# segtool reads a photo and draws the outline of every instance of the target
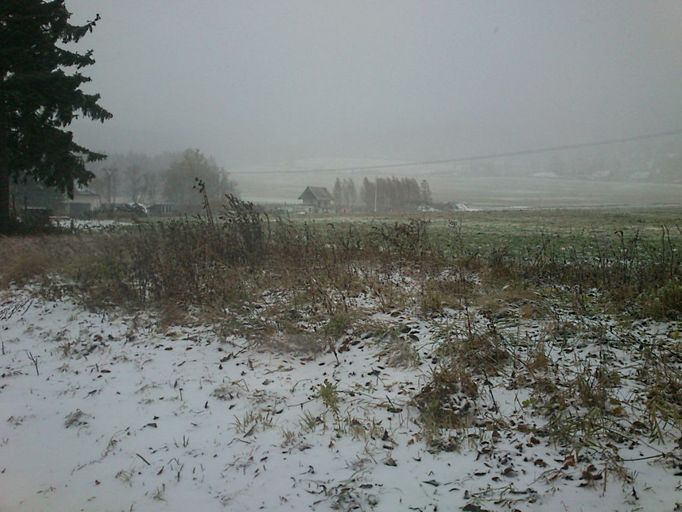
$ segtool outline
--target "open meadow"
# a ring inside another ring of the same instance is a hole
[[[478,211],[414,216],[271,218],[235,198],[216,216],[0,239],[0,493],[2,510],[353,510],[483,511],[586,510],[679,510],[682,496],[682,208]]]
[[[453,201],[477,208],[518,207],[541,208],[573,208],[577,207],[596,208],[605,205],[613,207],[630,208],[657,207],[667,205],[678,205],[682,196],[682,184],[629,180],[606,180],[579,178],[550,178],[523,176],[462,176],[452,172],[438,172],[428,173],[416,166],[406,171],[402,171],[404,176],[416,176],[420,179],[428,179],[435,201]],[[263,176],[257,173],[250,175],[237,169],[236,174],[239,178],[239,187],[243,196],[255,201],[272,202],[295,204],[298,196],[311,181],[327,186],[332,190],[335,174],[330,173],[318,175],[289,173],[267,174],[268,187],[262,187]],[[347,174],[360,186],[364,175],[362,171]],[[369,175],[374,180],[380,175]]]

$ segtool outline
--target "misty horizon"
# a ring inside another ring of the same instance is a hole
[[[411,161],[504,152],[602,140],[677,129],[682,115],[682,35],[677,28],[682,20],[682,6],[677,2],[574,2],[558,5],[527,3],[498,6],[442,2],[329,2],[247,3],[212,1],[190,6],[183,2],[116,2],[72,0],[66,3],[77,23],[101,14],[97,28],[83,43],[94,50],[91,90],[102,93],[102,101],[115,118],[101,127],[78,121],[73,128],[80,142],[108,152],[137,151],[155,153],[198,147],[227,167],[318,158],[348,158]]]

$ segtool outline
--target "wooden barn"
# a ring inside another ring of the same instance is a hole
[[[333,198],[332,196],[326,187],[322,187],[308,186],[299,197],[303,205],[308,207],[315,211],[325,211],[331,209]]]

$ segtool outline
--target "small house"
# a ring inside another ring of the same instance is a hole
[[[314,211],[325,211],[330,209],[333,201],[333,197],[327,189],[326,187],[322,187],[308,186],[299,197],[303,205],[308,207]]]
[[[89,189],[84,188],[74,190],[73,197],[65,202],[65,209],[67,214],[72,217],[84,215],[94,210],[101,208],[102,203],[100,195]]]

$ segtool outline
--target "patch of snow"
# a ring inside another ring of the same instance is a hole
[[[572,471],[561,448],[536,440],[530,432],[497,430],[494,423],[474,425],[461,430],[461,446],[455,451],[432,451],[424,444],[413,398],[432,372],[438,330],[455,327],[463,332],[471,319],[469,312],[449,310],[447,316],[426,321],[402,312],[378,313],[374,318],[395,325],[402,338],[412,342],[422,364],[412,368],[392,368],[382,360],[380,342],[369,337],[339,339],[334,352],[311,353],[279,350],[238,337],[223,338],[208,326],[183,326],[161,331],[153,314],[89,313],[70,301],[54,302],[32,297],[28,290],[12,290],[0,302],[2,354],[0,358],[0,504],[3,511],[38,510],[189,510],[455,510],[479,502],[482,510],[669,510],[680,500],[680,478],[658,460],[638,460],[629,465],[638,475],[634,485],[622,485],[614,477],[605,488],[579,488],[580,481],[563,478]],[[494,384],[479,405],[483,410],[501,410],[516,421],[543,424],[521,405],[528,394]],[[322,385],[332,385],[338,394],[338,411],[332,411],[319,399]],[[633,459],[651,455],[646,445],[631,449]],[[528,339],[542,337],[541,329],[528,328]],[[608,323],[604,331],[617,338],[616,323]],[[275,294],[266,295],[266,303],[283,299]],[[626,362],[629,354],[623,350],[616,355]],[[486,324],[484,318],[475,318],[475,327]],[[599,354],[598,344],[584,347]],[[575,356],[566,353],[565,364]]]

